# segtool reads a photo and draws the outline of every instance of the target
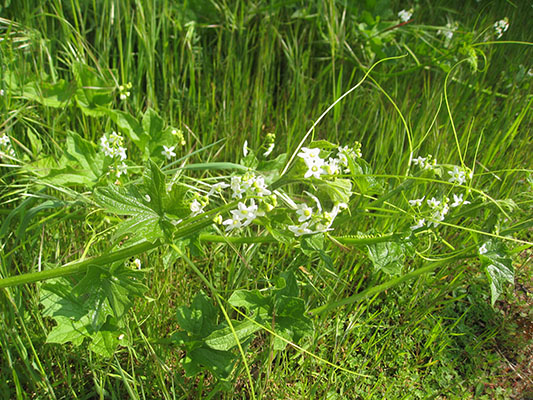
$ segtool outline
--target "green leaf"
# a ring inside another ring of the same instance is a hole
[[[331,200],[335,203],[348,203],[352,194],[352,184],[350,180],[346,179],[335,179],[334,181],[322,182],[319,185],[320,188],[326,192]]]
[[[92,335],[92,340],[89,345],[89,349],[97,354],[107,358],[112,357],[119,343],[119,338],[120,332],[114,329],[108,330],[102,329]]]
[[[382,242],[373,244],[367,245],[369,257],[373,264],[375,269],[383,271],[390,275],[399,275],[403,266],[405,257],[405,251],[403,246],[398,242]]]
[[[198,348],[193,350],[183,359],[182,364],[188,377],[193,377],[204,368],[206,368],[213,373],[213,375],[221,379],[226,379],[230,374],[234,367],[236,359],[236,356],[227,351],[222,351],[206,348]]]
[[[78,86],[74,96],[77,104],[84,114],[93,117],[105,116],[107,109],[111,106],[113,99],[113,95],[114,85],[109,77],[104,77],[95,70],[82,62],[76,62],[72,64],[72,71],[76,79]]]
[[[45,106],[55,108],[66,107],[75,93],[76,87],[75,83],[69,83],[63,80],[59,80],[58,82],[54,83],[41,82],[40,86],[37,82],[31,82],[23,87],[23,97],[36,101]]]
[[[213,305],[208,297],[202,291],[194,297],[190,307],[182,306],[177,309],[177,318],[181,328],[191,333],[196,337],[201,338],[208,336],[212,331],[215,328],[217,315],[217,310]]]
[[[106,187],[96,189],[94,193],[97,203],[108,211],[120,215],[154,214],[153,210],[146,204],[146,200],[141,197],[139,193],[135,193],[130,190],[129,192],[115,185],[111,185]]]
[[[512,259],[509,257],[508,252],[505,246],[501,241],[493,240],[489,240],[483,244],[483,254],[478,254],[490,285],[491,297],[491,303],[493,306],[504,289],[506,283],[514,284],[514,268],[512,264]]]
[[[165,176],[154,162],[150,160],[150,168],[145,170],[147,172],[144,176],[144,183],[147,193],[151,197],[150,205],[153,210],[158,214],[162,216],[163,214],[163,198],[166,197],[166,193]]]
[[[222,329],[217,329],[205,338],[205,343],[211,348],[217,350],[229,350],[238,345],[235,336],[236,335],[240,343],[244,342],[248,339],[256,332],[261,329],[261,326],[253,320],[245,319],[247,320],[236,322],[232,321],[233,329],[228,326]]]
[[[146,145],[150,139],[149,135],[145,132],[135,117],[128,113],[123,111],[107,109],[103,111],[116,123],[120,130],[126,134],[130,139],[144,154]]]

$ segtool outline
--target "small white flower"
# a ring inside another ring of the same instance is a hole
[[[267,196],[271,194],[271,191],[267,189],[265,182],[263,177],[256,177],[253,181],[253,182],[250,186],[255,195],[260,196]]]
[[[479,249],[479,251],[478,249],[480,255],[486,254],[488,251],[487,246],[486,248],[486,243],[484,243]]]
[[[411,230],[415,230],[421,228],[425,225],[425,219],[421,218],[423,219],[418,219],[415,221],[415,225],[411,226],[410,228]]]
[[[210,196],[215,193],[219,193],[218,194],[222,193],[223,189],[224,189],[230,186],[230,185],[224,182],[219,182],[219,183],[212,185],[211,188],[208,193],[208,196]]]
[[[430,208],[435,209],[441,204],[441,201],[438,200],[433,197],[429,200],[427,200],[427,203]]]
[[[199,199],[194,199],[190,204],[190,209],[193,214],[197,214],[203,211],[203,207],[201,203],[197,200]]]
[[[469,204],[470,204],[470,202],[466,200],[463,200],[463,194],[461,194],[458,196],[454,194],[453,195],[454,201],[451,205],[451,207],[457,207],[464,204],[464,205]]]
[[[150,195],[146,194],[144,197],[147,202],[151,202],[151,198]]]
[[[288,226],[288,229],[296,235],[294,236],[300,236],[306,234],[310,234],[314,232],[308,228],[309,224],[308,222],[305,222],[300,225],[292,225]]]
[[[464,184],[466,181],[466,175],[464,170],[459,168],[458,166],[454,166],[452,171],[448,171],[448,174],[452,176],[451,177],[448,182],[455,183],[456,183],[460,185]]]
[[[1,145],[5,146],[10,144],[10,139],[7,135],[3,134],[5,135],[0,136],[0,145]]]
[[[235,198],[242,198],[242,194],[246,191],[241,187],[242,179],[240,176],[233,176],[231,179],[231,188],[233,192],[232,197]]]
[[[235,229],[240,228],[242,225],[241,220],[240,220],[237,218],[231,218],[224,221],[223,220],[223,225],[226,225],[226,232]]]
[[[123,160],[127,159],[126,150],[126,148],[121,146],[120,145],[116,151],[116,155],[118,155],[121,161],[125,161]]]
[[[419,165],[423,168],[426,162],[427,158],[425,158],[420,156],[412,160],[412,163],[415,165]]]
[[[313,209],[305,204],[299,204],[296,213],[299,216],[298,219],[299,222],[303,222],[311,218],[313,213]]]
[[[322,165],[318,164],[314,164],[316,165],[308,166],[308,171],[304,174],[304,178],[314,177],[318,179],[319,179],[322,173]]]
[[[248,154],[248,143],[246,139],[243,145],[243,155],[245,158]]]
[[[164,150],[160,153],[163,155],[168,159],[172,159],[171,158],[176,156],[176,153],[174,152],[175,148],[175,146],[168,147],[164,145],[163,146]]]
[[[123,161],[121,164],[117,166],[116,175],[118,179],[122,174],[127,174],[127,171],[128,167]]]
[[[507,17],[494,23],[494,28],[498,39],[502,37],[503,33],[507,31],[509,26],[509,21]]]
[[[133,262],[134,265],[139,269],[141,269],[141,263],[140,259],[136,258]]]
[[[246,206],[244,202],[239,202],[237,210],[232,210],[231,213],[233,215],[233,219],[237,219],[242,222],[242,226],[247,226],[259,215],[258,211],[258,207],[252,198],[250,206]]]
[[[340,173],[340,170],[338,164],[339,160],[337,159],[330,158],[327,162],[326,161],[322,167],[322,168],[326,175],[336,175]]]
[[[0,89],[0,96],[4,96],[5,93],[3,89]]]
[[[275,144],[273,143],[271,143],[268,148],[263,154],[263,156],[267,157],[268,156],[271,154],[275,147]]]
[[[425,195],[423,198],[417,199],[409,200],[409,204],[414,207],[416,206],[420,207],[421,206],[424,199],[425,199]]]
[[[398,17],[400,18],[401,22],[406,22],[410,20],[413,13],[410,10],[408,11],[404,9],[398,13]]]

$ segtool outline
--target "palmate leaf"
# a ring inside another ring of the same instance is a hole
[[[383,271],[390,275],[400,275],[406,257],[411,251],[411,246],[409,242],[391,241],[389,242],[381,242],[367,245],[368,251],[368,255],[373,264],[375,269]]]
[[[187,376],[193,376],[204,369],[211,371],[215,376],[221,379],[226,379],[234,368],[236,358],[234,354],[227,350],[217,350],[207,345],[206,340],[212,334],[218,332],[218,328],[225,329],[223,324],[220,328],[217,324],[218,311],[214,306],[209,298],[203,292],[199,292],[194,298],[189,307],[185,306],[179,307],[177,311],[177,318],[180,326],[184,331],[177,332],[172,338],[175,344],[184,348],[186,355],[181,361]],[[217,337],[213,341],[217,342]],[[223,337],[220,341],[224,341]]]
[[[494,304],[504,289],[505,284],[514,284],[514,268],[512,264],[512,260],[509,256],[505,246],[502,242],[493,239],[484,243],[482,247],[484,250],[478,254],[490,285],[491,299],[492,306]]]
[[[52,168],[48,174],[44,177],[44,181],[52,184],[68,186],[77,185],[83,185],[91,187],[98,183],[101,178],[107,171],[108,165],[103,154],[96,152],[93,144],[83,138],[75,132],[69,131],[67,136],[65,153],[58,168]]]
[[[117,347],[122,329],[124,316],[132,305],[135,298],[141,296],[147,288],[141,283],[142,272],[128,268],[121,261],[108,268],[95,266],[89,267],[85,275],[75,285],[66,279],[62,278],[50,281],[42,286],[40,302],[44,307],[43,315],[53,318],[57,325],[50,331],[47,337],[47,342],[63,344],[69,342],[75,345],[81,345],[86,338],[89,342],[89,349],[101,355],[108,357],[112,355]]]
[[[276,288],[265,295],[256,290],[238,290],[233,293],[228,302],[235,307],[244,307],[248,312],[253,314],[253,318],[258,322],[248,319],[243,321],[242,334],[247,328],[249,333],[253,333],[252,324],[259,328],[259,324],[269,327],[274,326],[275,333],[285,339],[274,337],[273,344],[275,350],[284,350],[288,341],[297,342],[303,337],[312,334],[313,330],[312,322],[305,314],[305,304],[303,300],[297,297],[299,291],[295,276],[291,271],[286,271],[277,279]],[[225,336],[226,344],[230,342],[231,337]],[[223,344],[216,342],[217,346]],[[243,325],[246,321],[247,325]]]

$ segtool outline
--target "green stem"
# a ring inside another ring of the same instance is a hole
[[[145,252],[157,247],[161,244],[157,241],[153,243],[144,242],[110,253],[68,263],[61,267],[37,272],[27,273],[11,277],[0,279],[0,289],[3,288],[41,281],[49,279],[72,275],[86,270],[91,265],[103,265],[112,263],[119,260],[133,256],[140,253]]]
[[[103,255],[84,259],[65,264],[61,267],[43,271],[21,274],[16,276],[0,279],[0,289],[25,284],[76,274],[85,271],[89,265],[104,265],[119,261],[156,248],[163,244],[159,240],[153,243],[149,242],[144,242]],[[221,243],[244,244],[258,243],[259,244],[275,243],[278,241],[274,237],[270,236],[234,237],[229,237],[211,234],[199,234],[199,240],[205,242]],[[344,245],[363,245],[389,241],[401,237],[401,234],[389,234],[382,236],[357,238],[359,237],[330,237],[332,241],[340,243]],[[190,224],[178,231],[176,237],[185,237],[212,223],[211,219],[207,218],[203,218],[203,220],[196,220],[194,224]]]
[[[312,315],[321,314],[336,308],[358,302],[368,297],[375,295],[409,280],[433,271],[439,267],[447,264],[459,258],[470,258],[467,256],[455,256],[457,257],[449,258],[431,263],[424,267],[415,270],[406,274],[390,280],[380,285],[374,286],[354,295],[335,302],[325,304],[325,305],[309,310]]]

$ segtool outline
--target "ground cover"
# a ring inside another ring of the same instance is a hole
[[[532,123],[531,6],[523,2],[341,2],[285,2],[53,1],[46,3],[23,0],[0,4],[0,143],[1,149],[0,300],[0,394],[5,398],[329,398],[379,399],[384,398],[528,398],[532,397],[531,305]]]

